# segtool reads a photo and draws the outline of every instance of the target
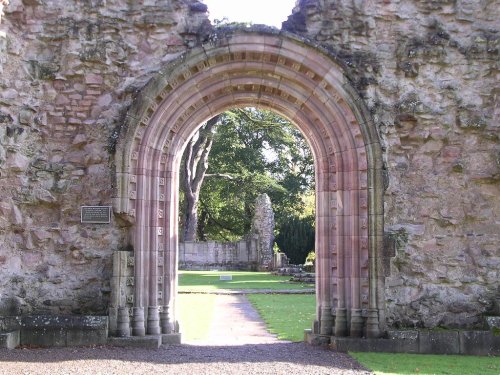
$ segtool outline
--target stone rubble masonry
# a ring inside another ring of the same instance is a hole
[[[500,170],[498,77],[499,71],[500,9],[497,2],[410,0],[371,1],[301,0],[284,25],[284,29],[303,35],[326,46],[343,61],[349,76],[372,112],[383,146],[387,189],[384,196],[385,230],[392,246],[387,246],[388,256],[394,256],[387,264],[386,294],[387,318],[390,325],[412,327],[475,327],[481,320],[481,314],[492,311],[494,298],[500,296]]]
[[[91,0],[87,1],[50,0],[42,1],[0,0],[0,274],[0,315],[47,313],[106,314],[109,301],[113,251],[126,250],[129,242],[126,224],[116,219],[109,225],[80,225],[80,205],[109,205],[115,188],[112,176],[114,137],[135,92],[167,62],[175,58],[205,34],[210,26],[207,16],[197,1],[184,0],[160,1]]]
[[[385,265],[387,318],[390,326],[476,327],[482,314],[490,311],[500,291],[500,216],[500,169],[498,85],[498,50],[500,10],[495,2],[410,0],[373,1],[300,0],[284,28],[327,47],[343,64],[349,78],[372,113],[383,146],[386,190],[384,197],[387,261]],[[70,0],[0,0],[0,274],[0,315],[53,313],[64,314],[105,314],[109,304],[113,251],[130,251],[129,223],[117,215],[109,225],[80,225],[80,205],[110,205],[115,189],[113,152],[127,108],[138,91],[167,63],[206,38],[211,29],[204,8],[197,0]]]

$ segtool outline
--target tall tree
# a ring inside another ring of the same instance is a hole
[[[276,215],[276,221],[278,225],[292,216],[299,216],[304,207],[303,195],[313,190],[314,172],[311,153],[302,135],[290,122],[272,112],[250,108],[229,110],[219,116],[216,131],[211,133],[213,142],[211,146],[208,168],[205,172],[205,179],[197,196],[199,200],[198,209],[198,240],[234,240],[249,232],[256,197],[262,193],[267,193],[271,198]],[[193,223],[183,220],[184,232]],[[184,158],[188,161],[191,150],[187,149]],[[195,205],[185,205],[186,209]]]
[[[198,227],[198,205],[200,192],[208,166],[208,159],[213,142],[214,131],[220,116],[218,115],[208,120],[197,132],[191,139],[188,144],[185,151],[182,166],[182,186],[184,195],[185,207],[184,214],[185,216],[183,237],[184,241],[195,241]]]

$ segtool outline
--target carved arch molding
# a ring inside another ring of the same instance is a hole
[[[127,215],[132,220],[131,239],[134,249],[134,272],[132,318],[130,322],[132,335],[171,333],[176,331],[175,302],[177,293],[178,213],[179,164],[186,142],[202,123],[217,114],[234,107],[253,106],[272,110],[291,120],[302,132],[308,141],[314,155],[316,180],[316,319],[313,325],[313,333],[322,335],[378,337],[385,328],[384,279],[381,270],[383,239],[382,158],[378,135],[363,102],[347,80],[339,63],[325,52],[292,35],[241,30],[220,37],[214,36],[209,43],[193,49],[160,71],[139,93],[127,115],[116,153],[117,196],[114,201],[114,214]],[[128,311],[125,300],[118,298],[119,312]]]

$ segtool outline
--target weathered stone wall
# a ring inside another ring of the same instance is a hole
[[[274,214],[270,198],[267,194],[262,194],[257,197],[255,205],[255,212],[252,223],[251,235],[255,236],[257,243],[257,252],[260,258],[258,261],[259,265],[266,267],[270,267],[273,259],[274,231],[275,224],[274,219]]]
[[[395,255],[386,271],[388,320],[392,325],[475,325],[500,292],[499,215],[500,208],[499,169],[498,47],[500,10],[496,1],[418,1],[414,0],[368,1],[300,0],[285,28],[326,46],[338,57],[373,114],[384,148],[387,189],[384,198],[388,256]],[[110,205],[113,194],[113,149],[126,110],[137,91],[165,64],[205,37],[209,29],[205,6],[195,0],[11,0],[0,23],[0,274],[0,315],[34,312],[103,313],[108,306],[112,251],[129,250],[128,223],[116,216],[110,225],[80,225],[80,205]]]
[[[135,92],[166,62],[176,57],[205,33],[209,25],[203,3],[187,0],[160,1],[96,0],[12,0],[4,9],[0,27],[0,271],[0,315],[36,312],[75,313],[105,313],[108,304],[112,251],[127,248],[128,242],[126,224],[116,219],[109,225],[80,225],[80,205],[110,205],[114,187],[112,178],[114,142],[123,116]]]
[[[208,270],[212,269],[227,270],[259,270],[259,260],[256,243],[250,239],[233,242],[217,242],[213,241],[199,242],[184,242],[179,244],[179,268],[189,270]]]
[[[179,269],[194,269],[204,270],[216,268],[223,269],[260,270],[272,267],[274,238],[274,214],[270,198],[267,194],[262,194],[257,197],[255,204],[255,210],[251,230],[244,238],[239,241],[233,242],[217,242],[213,241],[201,242],[184,242],[179,244]]]
[[[285,29],[304,35],[326,46],[343,61],[352,81],[364,98],[373,115],[383,144],[387,181],[385,197],[385,229],[388,234],[387,249],[390,256],[391,244],[395,255],[387,271],[386,292],[389,324],[408,326],[470,326],[479,322],[479,314],[492,308],[492,301],[500,292],[499,212],[500,208],[499,88],[498,83],[499,69],[500,8],[497,1],[464,1],[404,0],[374,1],[300,0],[293,14],[285,24]]]

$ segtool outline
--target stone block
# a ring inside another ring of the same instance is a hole
[[[162,341],[161,339],[161,344],[166,345],[170,345],[181,344],[181,333],[173,333],[169,334],[163,334],[161,335]]]
[[[419,332],[415,330],[406,330],[402,331],[388,331],[388,340],[394,340],[397,350],[397,352],[406,353],[419,353]]]
[[[138,337],[140,336],[120,337],[108,337],[107,344],[112,346],[125,347],[145,348],[150,349],[155,349],[159,348],[162,342],[162,336],[158,335],[153,336],[144,336]]]
[[[305,330],[304,336],[305,342],[311,345],[316,346],[325,346],[330,344],[330,336],[315,334],[311,332],[309,331],[311,330]]]
[[[460,354],[471,355],[500,355],[500,336],[495,336],[489,331],[459,331],[460,347]]]
[[[25,345],[45,347],[62,347],[66,346],[66,331],[61,328],[57,329],[52,327],[50,328],[23,328],[21,331],[21,337],[20,341],[21,345]]]
[[[108,334],[107,330],[83,330],[73,329],[66,332],[66,346],[78,346],[101,345],[105,345],[107,342]]]
[[[57,316],[37,315],[22,317],[21,340],[21,345],[30,345],[46,347],[58,347],[88,345],[96,345],[106,343],[108,328],[108,318],[103,316]]]
[[[422,331],[419,335],[419,353],[424,354],[460,354],[459,331],[446,331],[438,332],[428,331],[426,332]]]
[[[356,351],[359,352],[386,352],[390,353],[405,352],[400,350],[399,340],[379,339],[363,338],[339,337],[331,337],[330,348],[337,351],[342,352]]]
[[[0,349],[4,348],[9,349],[13,349],[20,345],[20,333],[19,329],[14,331],[0,333]]]

